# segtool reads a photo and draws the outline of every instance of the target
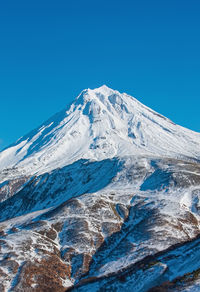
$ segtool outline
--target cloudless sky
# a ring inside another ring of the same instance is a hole
[[[105,84],[114,89],[133,95],[143,103],[171,119],[175,122],[196,131],[200,131],[200,0],[70,0],[56,1],[34,0],[0,1],[0,149],[15,141],[21,136],[38,126],[52,115],[63,108],[70,102],[85,88],[95,88]]]

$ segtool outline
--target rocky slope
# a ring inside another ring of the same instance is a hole
[[[199,234],[200,212],[200,134],[181,127],[143,105],[138,101],[127,94],[123,94],[104,86],[93,90],[84,90],[69,107],[51,118],[37,129],[28,134],[0,153],[0,291],[122,291],[198,291],[200,284],[200,239]]]

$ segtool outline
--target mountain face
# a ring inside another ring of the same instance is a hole
[[[177,125],[168,119],[148,108],[129,95],[103,86],[94,90],[88,89],[83,91],[71,105],[0,153],[0,291],[123,291],[200,291],[200,286],[200,162],[200,134]]]
[[[47,172],[59,167],[65,166],[81,159],[100,160],[116,157],[123,157],[129,155],[161,156],[170,157],[185,157],[200,158],[199,149],[200,134],[196,133],[174,124],[174,123],[143,105],[138,101],[132,97],[126,94],[122,94],[105,86],[101,87],[93,90],[84,90],[68,108],[62,111],[51,118],[41,126],[27,135],[21,138],[13,145],[0,153],[0,170],[17,166],[20,170],[30,174]]]

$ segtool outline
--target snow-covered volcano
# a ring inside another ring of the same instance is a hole
[[[27,135],[21,138],[15,143],[0,153],[0,169],[16,166],[25,168],[26,173],[43,172],[67,165],[82,158],[86,159],[99,160],[115,157],[123,157],[127,155],[148,155],[172,157],[190,157],[200,159],[200,134],[189,130],[175,124],[173,122],[140,103],[138,100],[126,94],[111,89],[105,86],[93,90],[89,89],[83,91],[68,108],[55,115],[38,128]]]
[[[141,292],[154,291],[200,291],[200,134],[181,127],[143,105],[131,96],[103,86],[93,90],[88,89],[83,91],[68,108],[55,115],[38,128],[34,130],[0,153],[0,291],[18,292],[75,291],[85,292],[116,291]]]

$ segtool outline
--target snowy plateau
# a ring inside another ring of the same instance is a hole
[[[39,127],[23,137],[0,153],[0,291],[50,292],[79,291],[128,291],[132,292],[159,291],[200,291],[200,134],[184,128],[152,110],[127,94],[103,86],[99,88],[83,90],[73,103]]]

